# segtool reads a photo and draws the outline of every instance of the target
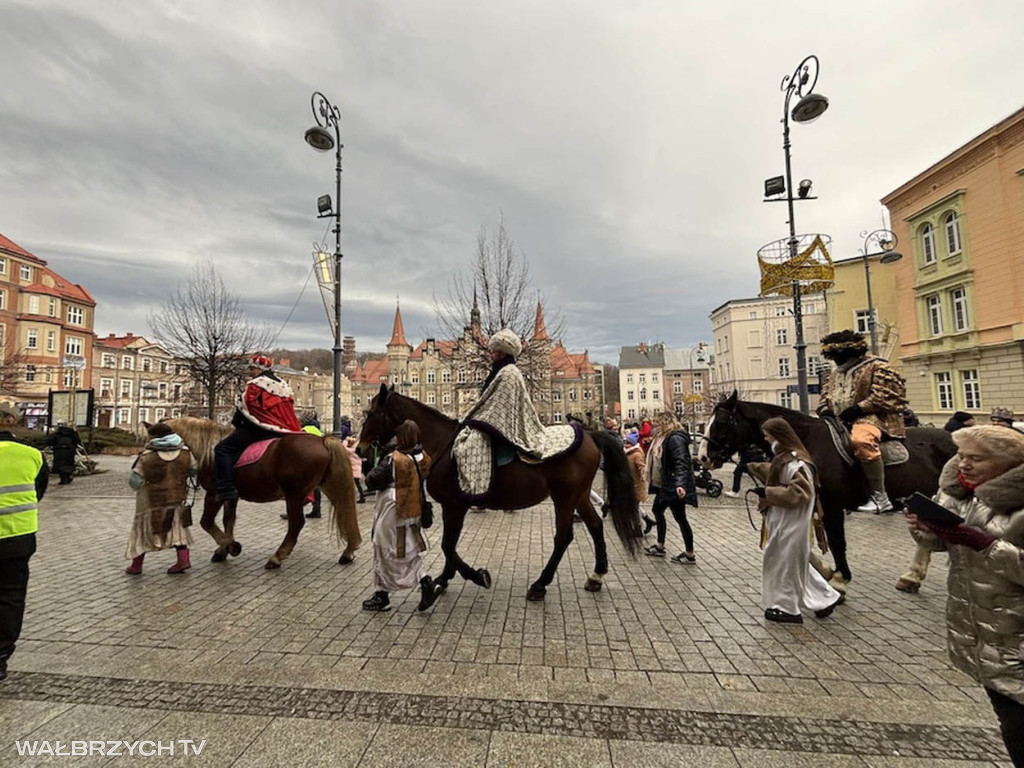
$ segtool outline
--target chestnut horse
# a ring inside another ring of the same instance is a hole
[[[268,447],[258,462],[235,469],[235,483],[241,499],[261,503],[285,500],[289,526],[284,540],[265,565],[266,569],[277,569],[292,552],[305,521],[302,508],[310,493],[319,487],[333,505],[332,515],[337,535],[346,542],[346,548],[338,562],[343,564],[352,562],[354,550],[361,544],[355,498],[355,487],[348,453],[339,439],[302,433],[284,435]],[[183,417],[166,419],[162,422],[181,437],[199,463],[199,483],[206,492],[200,525],[219,545],[211,559],[214,563],[239,555],[243,546],[233,537],[237,500],[224,504],[223,531],[216,525],[216,516],[223,503],[218,501],[214,483],[214,446],[233,429],[206,419]]]
[[[528,464],[518,460],[495,469],[492,486],[483,506],[492,509],[511,510],[532,507],[550,497],[554,503],[556,528],[553,553],[540,576],[528,589],[527,600],[543,600],[561,559],[573,537],[573,512],[578,511],[594,542],[595,566],[584,587],[588,592],[600,591],[608,565],[602,518],[594,509],[589,497],[589,492],[603,454],[611,518],[618,536],[630,554],[634,554],[641,534],[632,478],[622,447],[612,436],[604,432],[585,432],[576,450],[537,464]],[[364,456],[372,445],[383,445],[393,436],[397,426],[407,419],[416,422],[420,429],[423,447],[433,460],[427,484],[430,496],[442,505],[444,527],[441,544],[446,566],[436,582],[438,592],[443,592],[455,573],[485,588],[490,588],[492,578],[486,569],[474,569],[461,559],[456,550],[469,504],[460,493],[456,465],[450,451],[460,423],[415,400],[396,393],[382,384],[379,392],[372,400],[360,434],[359,453]]]

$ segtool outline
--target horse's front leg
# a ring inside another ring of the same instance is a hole
[[[445,564],[442,573],[435,582],[436,589],[439,593],[445,591],[452,577],[458,572],[463,578],[487,589],[491,587],[491,577],[489,571],[482,569],[477,570],[465,563],[457,553],[456,549],[461,533],[467,508],[461,505],[456,506],[446,504],[442,506],[443,512],[444,527],[441,546],[445,559]]]
[[[225,504],[223,515],[224,532],[225,536],[227,553],[233,557],[237,557],[242,552],[242,545],[234,538],[234,529],[236,520],[238,499]]]
[[[573,539],[573,516],[574,508],[572,504],[568,504],[556,502],[555,507],[556,529],[554,540],[554,548],[547,564],[539,577],[529,588],[527,594],[527,600],[534,601],[539,601],[545,598],[547,586],[552,582],[558,566],[568,546]],[[590,507],[591,514],[595,514],[592,505]],[[589,498],[586,503],[589,504]]]
[[[296,543],[299,533],[306,523],[303,513],[303,503],[305,499],[305,494],[297,495],[292,494],[286,497],[286,511],[288,519],[288,528],[284,539],[278,549],[269,559],[265,565],[265,569],[270,570],[280,568],[283,561],[289,557]]]
[[[200,522],[201,526],[215,541],[219,545],[211,558],[211,562],[223,562],[227,557],[229,540],[227,540],[224,533],[216,523],[216,516],[221,506],[214,491],[207,491],[204,500],[203,512]],[[228,503],[233,505],[235,502]]]
[[[578,505],[577,510],[584,522],[593,541],[595,556],[595,565],[593,573],[588,577],[584,586],[585,591],[597,592],[602,589],[604,575],[608,573],[608,564],[606,542],[603,530],[603,522],[593,506],[588,493]]]

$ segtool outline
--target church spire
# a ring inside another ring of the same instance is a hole
[[[533,333],[531,341],[543,341],[548,340],[548,336],[544,319],[541,302],[538,299]]]
[[[396,311],[393,328],[392,336],[388,346],[399,345],[409,346],[404,335],[404,327],[399,305],[398,307],[396,304]]]
[[[471,328],[479,329],[481,324],[481,317],[477,299],[477,291],[474,284],[473,304],[471,312],[470,323]]]

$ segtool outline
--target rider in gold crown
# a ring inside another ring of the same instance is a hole
[[[836,415],[850,427],[851,441],[855,456],[861,464],[871,491],[870,500],[857,511],[870,511],[879,514],[893,511],[893,506],[886,492],[884,469],[880,448],[881,438],[904,438],[903,410],[906,404],[904,379],[886,360],[868,353],[868,346],[863,336],[852,330],[844,330],[826,335],[822,340],[822,355],[836,364],[822,390],[817,411],[821,415]]]

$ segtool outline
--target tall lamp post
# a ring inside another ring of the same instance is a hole
[[[335,148],[336,162],[336,192],[333,208],[330,195],[321,196],[317,201],[318,217],[323,218],[333,216],[335,240],[334,262],[333,327],[334,334],[333,355],[333,434],[339,434],[341,425],[341,385],[342,363],[341,308],[340,282],[342,256],[340,239],[341,231],[341,204],[340,197],[342,166],[341,153],[343,146],[340,139],[340,109],[332,104],[321,92],[313,92],[311,106],[317,124],[305,131],[305,141],[315,150],[325,153]],[[333,135],[328,128],[333,128]]]
[[[790,116],[797,123],[808,123],[818,118],[828,108],[829,102],[825,96],[812,92],[818,77],[820,65],[816,55],[810,55],[803,60],[790,75],[784,76],[780,88],[785,94],[783,116],[784,133],[785,176],[789,221],[789,253],[791,261],[797,257],[798,240],[796,234],[790,148]],[[796,279],[792,281],[793,311],[795,326],[795,344],[800,412],[809,413],[808,388],[806,362],[806,345],[804,341],[800,281]],[[799,193],[800,199],[806,199],[810,189],[810,181],[801,181]],[[790,102],[794,94],[800,98],[790,112]]]
[[[895,247],[898,243],[898,239],[893,231],[886,229],[879,229],[872,232],[862,231],[860,237],[864,237],[863,258],[865,273],[871,353],[877,356],[878,352],[875,312],[872,299],[870,269],[870,258],[880,254],[880,264],[894,263],[902,258],[902,254],[896,251]],[[876,252],[871,252],[871,247],[877,248]]]

